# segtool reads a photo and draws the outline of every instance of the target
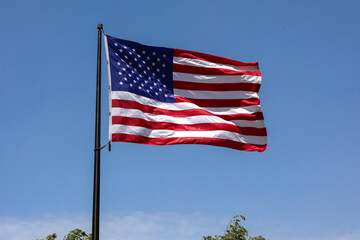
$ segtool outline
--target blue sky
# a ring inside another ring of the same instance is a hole
[[[233,215],[242,214],[247,217],[245,224],[252,235],[260,234],[273,240],[360,239],[360,176],[359,124],[360,84],[358,80],[360,64],[358,40],[360,36],[359,19],[360,2],[354,0],[254,1],[106,1],[31,1],[17,0],[3,3],[0,12],[0,19],[2,23],[0,66],[1,72],[0,113],[0,165],[0,239],[36,239],[56,231],[60,236],[76,226],[91,231],[97,30],[97,23],[103,23],[105,32],[110,35],[151,45],[185,49],[218,55],[246,62],[258,61],[263,75],[260,97],[268,132],[268,149],[263,153],[251,153],[210,146],[186,145],[157,147],[122,143],[113,143],[112,152],[102,151],[101,188],[101,233],[104,239],[157,239],[166,238],[195,240],[204,235],[221,234],[227,222]],[[102,79],[102,144],[107,143],[107,116],[108,112],[107,71],[103,47]]]

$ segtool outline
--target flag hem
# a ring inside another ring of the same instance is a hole
[[[112,124],[112,107],[111,90],[111,76],[110,63],[108,47],[107,36],[104,32],[104,39],[106,55],[108,69],[108,73],[109,89],[109,142],[112,142],[112,134],[111,130]]]

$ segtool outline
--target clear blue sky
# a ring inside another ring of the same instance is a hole
[[[0,240],[41,238],[54,231],[61,234],[75,227],[91,230],[97,29],[97,23],[103,23],[105,32],[111,35],[149,45],[172,47],[214,54],[246,62],[258,61],[263,75],[260,97],[268,132],[268,149],[263,153],[250,153],[210,146],[184,145],[159,147],[114,142],[112,152],[102,151],[101,206],[101,229],[104,239],[154,239],[167,238],[193,240],[200,239],[202,235],[221,234],[228,220],[237,213],[247,216],[246,226],[253,235],[261,234],[273,240],[360,239],[360,150],[358,141],[360,109],[359,57],[360,53],[359,1],[310,0],[298,1],[265,0],[209,1],[92,1],[34,1],[17,0],[4,2],[0,8],[1,32],[0,145]],[[107,71],[103,47],[102,120],[102,144],[106,143],[108,136],[107,114],[108,110]]]

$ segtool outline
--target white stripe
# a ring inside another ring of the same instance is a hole
[[[111,93],[112,99],[125,100],[135,101],[141,104],[151,106],[162,109],[167,110],[172,110],[177,111],[175,110],[198,109],[203,109],[215,114],[220,114],[222,115],[234,113],[246,113],[251,114],[257,112],[261,112],[261,109],[259,105],[255,105],[238,108],[226,108],[222,107],[216,108],[202,108],[192,103],[183,102],[177,103],[167,103],[161,102],[135,94],[129,92],[123,91],[112,91]],[[112,113],[113,111],[118,108],[112,108]]]
[[[189,58],[177,57],[173,57],[173,63],[181,64],[184,65],[200,67],[209,68],[218,68],[231,70],[236,71],[259,71],[258,67],[256,66],[238,66],[229,64],[215,63],[197,59]]]
[[[264,120],[252,120],[254,121],[248,120],[231,120],[231,122],[232,122],[236,125],[240,127],[246,127],[261,128],[265,128],[265,124]]]
[[[261,84],[261,76],[245,75],[201,75],[191,74],[187,73],[173,72],[173,80],[176,81],[176,80],[181,81],[191,82],[206,83],[252,83]]]
[[[238,114],[251,114],[257,112],[261,112],[261,108],[260,105],[251,105],[253,106],[240,107],[236,108],[234,107],[230,108],[220,107],[216,107],[210,108],[212,107],[202,108],[214,114],[219,115]]]
[[[136,109],[114,108],[113,111],[113,116],[129,117],[134,118],[139,118],[144,119],[148,121],[155,122],[163,122],[179,124],[185,124],[187,125],[203,123],[224,123],[228,124],[235,125],[235,123],[228,121],[222,119],[216,116],[209,116],[205,115],[185,117],[176,117],[165,115],[153,114],[149,113],[145,113],[140,110]]]
[[[259,98],[259,97],[258,93],[250,91],[204,91],[192,90],[174,89],[174,94],[188,98],[195,99],[242,99],[255,98]]]
[[[150,138],[173,138],[190,137],[213,138],[224,139],[242,143],[253,144],[258,144],[262,145],[266,144],[267,138],[266,136],[248,136],[237,133],[226,131],[219,130],[211,131],[184,131],[162,130],[154,130],[142,127],[136,126],[131,126],[118,124],[112,126],[112,133],[121,133],[128,134],[137,135]]]
[[[136,109],[114,108],[113,111],[113,116],[127,117],[132,118],[138,118],[146,120],[152,122],[163,122],[179,124],[186,125],[206,123],[220,123],[234,125],[241,127],[265,128],[264,121],[261,120],[257,121],[248,121],[242,120],[228,121],[216,116],[209,116],[205,115],[185,117],[175,117],[166,115],[162,115],[149,113],[145,113],[140,110]]]

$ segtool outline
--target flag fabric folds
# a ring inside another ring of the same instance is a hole
[[[257,63],[245,63],[221,57],[190,51],[160,47],[149,46],[105,35],[105,41],[109,70],[110,98],[110,106],[109,127],[110,141],[129,142],[154,145],[187,144],[203,144],[227,147],[240,150],[261,152],[265,150],[267,145],[267,135],[262,112],[260,105],[259,92],[261,81],[261,74]]]

